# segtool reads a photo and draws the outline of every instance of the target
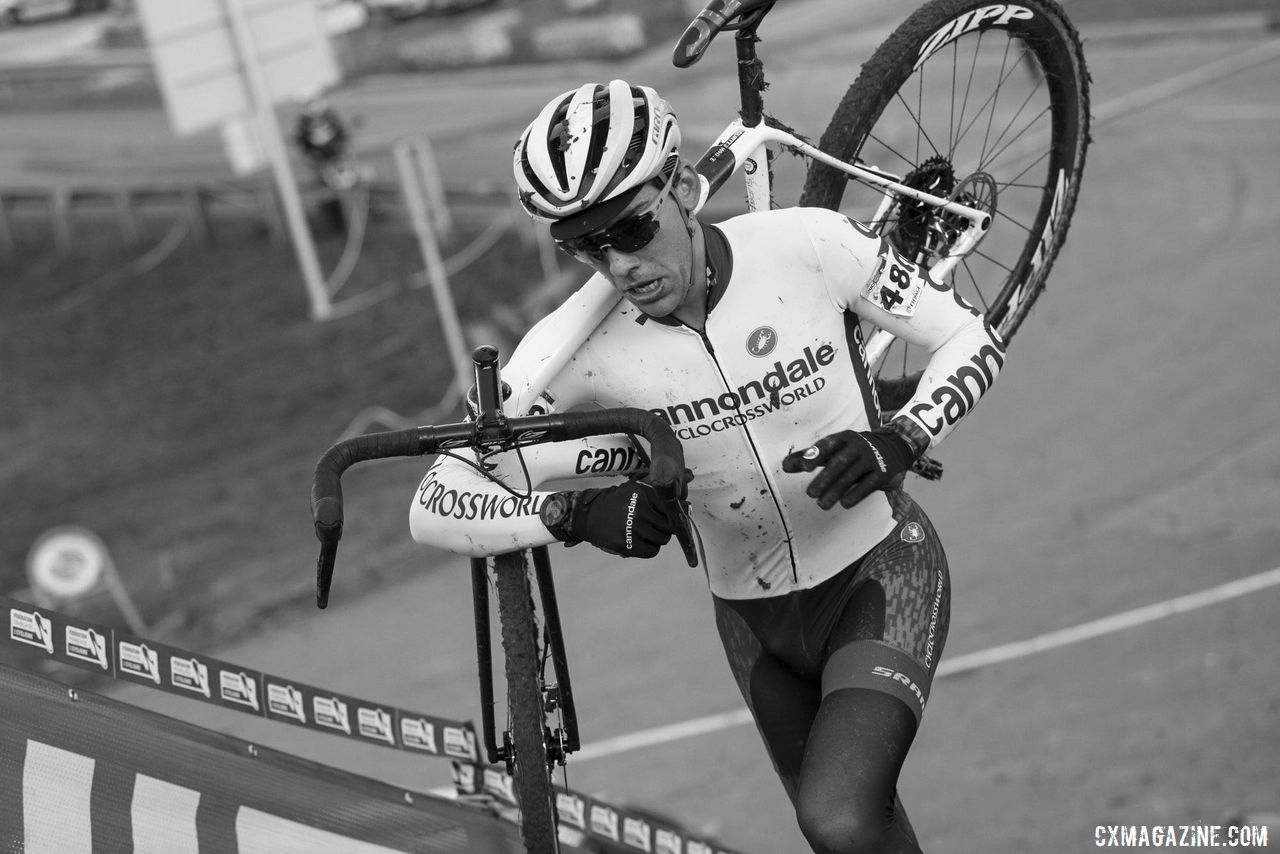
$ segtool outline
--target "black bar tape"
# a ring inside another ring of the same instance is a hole
[[[312,488],[312,513],[319,533],[321,525],[331,530],[336,526],[339,534],[343,519],[341,476],[351,466],[359,462],[390,457],[415,456],[424,453],[421,431],[416,428],[364,435],[345,440],[334,445],[324,454],[317,465]]]
[[[650,444],[652,457],[648,481],[667,497],[677,494],[683,485],[684,457],[682,446],[665,420],[646,410],[635,408],[621,408],[596,412],[574,413],[564,416],[563,435],[565,439],[617,433],[633,433],[643,436]]]

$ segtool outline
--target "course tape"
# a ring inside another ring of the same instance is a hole
[[[644,852],[648,854],[739,854],[713,840],[688,833],[672,821],[632,809],[618,806],[579,792],[555,786],[557,815],[562,843],[579,846],[593,842],[606,844],[605,852]],[[512,777],[496,766],[483,766],[454,761],[453,777],[458,796],[478,795],[490,797],[515,809],[519,804]],[[601,851],[598,844],[588,850]]]
[[[8,617],[4,644],[43,651],[45,658],[127,683],[145,686],[228,709],[389,748],[474,762],[479,759],[473,724],[398,708],[266,673],[129,634],[59,612],[0,596]]]

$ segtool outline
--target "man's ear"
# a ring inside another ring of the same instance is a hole
[[[678,168],[678,173],[674,182],[674,189],[683,209],[690,214],[695,213],[701,207],[702,197],[702,180],[691,163],[686,160],[682,159]]]

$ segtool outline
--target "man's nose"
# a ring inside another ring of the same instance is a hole
[[[604,250],[607,265],[612,276],[620,279],[625,277],[638,266],[639,260],[634,254],[622,252],[611,246]]]

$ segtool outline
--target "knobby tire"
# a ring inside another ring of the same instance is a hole
[[[554,794],[547,748],[543,693],[541,688],[538,631],[526,558],[522,552],[495,557],[495,573],[502,644],[504,652],[510,722],[515,753],[514,782],[520,810],[522,840],[530,854],[555,854],[558,850]]]

